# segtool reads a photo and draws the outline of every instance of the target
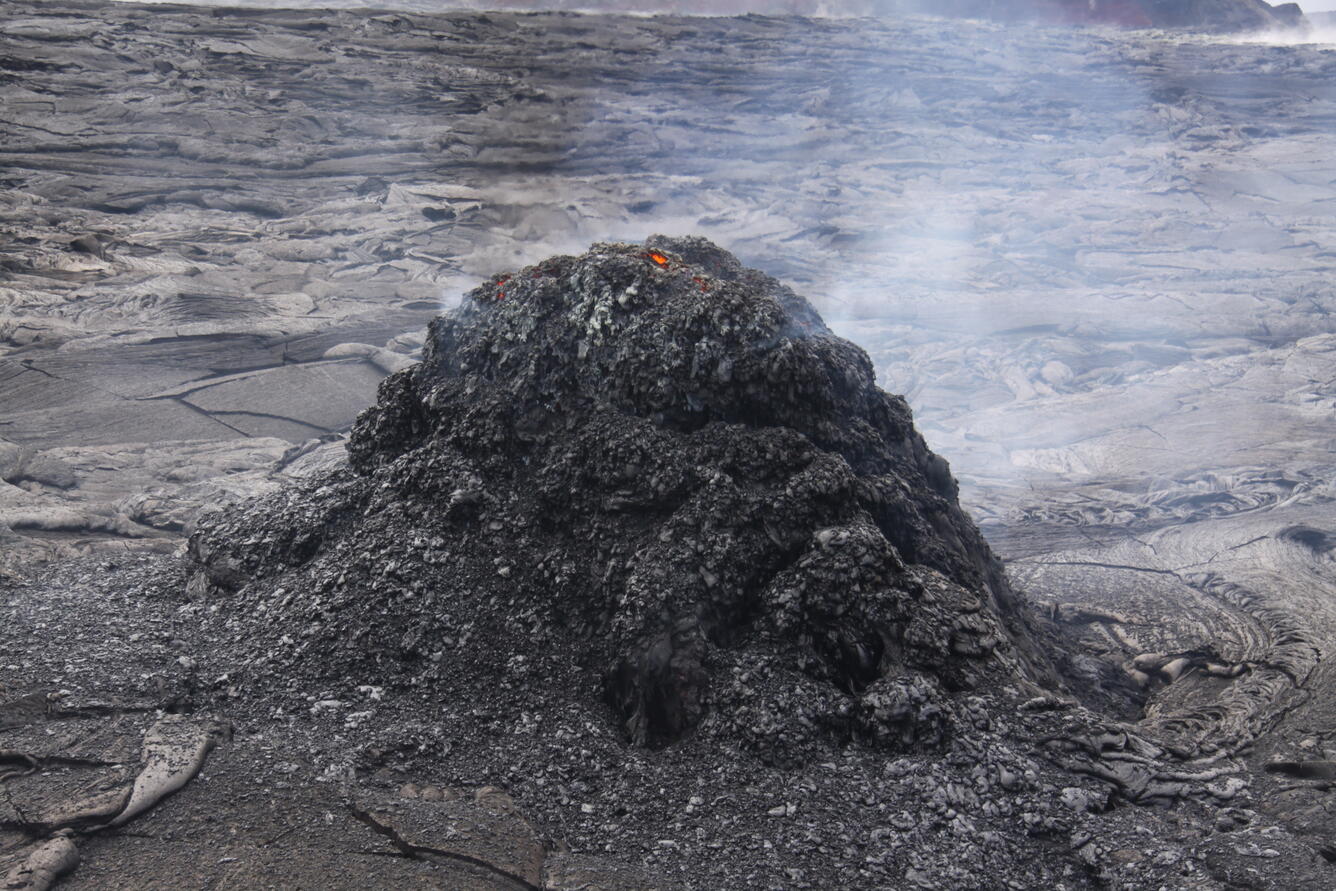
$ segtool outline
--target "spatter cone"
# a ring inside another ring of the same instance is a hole
[[[783,761],[821,734],[899,747],[933,744],[953,731],[949,698],[984,683],[1040,682],[1048,675],[997,562],[958,504],[950,470],[915,431],[906,402],[877,388],[867,354],[832,333],[805,299],[703,239],[653,237],[643,245],[599,244],[580,257],[557,257],[485,283],[431,325],[423,362],[385,380],[377,405],[360,415],[348,445],[351,470],[253,509],[208,520],[191,541],[203,583],[234,592],[265,620],[253,634],[288,634],[290,643],[257,660],[293,671],[430,687],[501,678],[534,653],[567,652],[589,684],[551,669],[527,680],[535,697],[600,692],[636,743],[661,746],[696,730],[737,734],[746,746]]]

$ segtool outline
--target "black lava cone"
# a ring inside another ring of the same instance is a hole
[[[352,469],[251,510],[208,519],[191,542],[202,569],[195,586],[240,592],[238,615],[251,636],[283,640],[250,659],[251,669],[437,687],[493,683],[533,654],[567,648],[639,744],[667,744],[705,724],[779,758],[794,756],[802,741],[766,728],[781,724],[893,746],[932,744],[951,731],[947,695],[984,682],[1037,680],[1046,673],[998,564],[961,508],[946,463],[926,448],[902,399],[879,391],[866,353],[832,334],[806,300],[701,238],[652,238],[643,245],[600,244],[581,257],[557,257],[478,287],[455,310],[433,322],[423,362],[384,381],[377,405],[360,416],[348,446]],[[581,689],[553,668],[528,685]]]

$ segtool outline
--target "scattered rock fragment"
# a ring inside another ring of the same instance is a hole
[[[110,822],[110,826],[120,826],[152,807],[163,798],[183,787],[199,772],[222,732],[221,726],[211,722],[202,724],[185,716],[167,715],[154,724],[145,736],[143,752],[144,765],[133,786],[131,794],[122,811]]]
[[[95,234],[84,234],[72,240],[69,245],[71,250],[105,259],[105,250],[100,239]]]
[[[38,843],[26,851],[20,852],[20,859],[7,872],[4,888],[8,891],[45,891],[56,883],[60,877],[74,869],[79,864],[79,853],[68,833],[61,833],[49,839]]]

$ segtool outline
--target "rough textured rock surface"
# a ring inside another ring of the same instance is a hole
[[[358,418],[348,448],[353,470],[292,508],[252,508],[207,519],[190,543],[202,567],[198,590],[241,591],[224,606],[230,613],[264,615],[263,626],[246,632],[246,646],[267,646],[296,627],[305,630],[281,671],[316,678],[369,667],[384,680],[418,679],[450,670],[451,654],[485,648],[489,660],[521,659],[568,635],[580,640],[607,697],[634,742],[660,746],[695,730],[714,709],[729,727],[741,711],[756,711],[763,727],[805,725],[814,733],[914,745],[950,732],[937,698],[982,685],[1040,680],[1047,671],[999,564],[959,506],[947,464],[927,449],[903,400],[878,389],[866,354],[830,332],[806,300],[701,238],[652,238],[643,245],[604,244],[579,257],[557,257],[487,282],[430,327],[424,361],[385,380],[378,404]],[[780,703],[749,696],[733,669],[791,674],[791,695]],[[507,645],[470,628],[522,624],[529,633]],[[753,728],[751,745],[777,745]],[[388,563],[374,548],[407,552]]]

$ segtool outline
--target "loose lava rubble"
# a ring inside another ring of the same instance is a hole
[[[1081,704],[1062,680],[1073,659],[1016,595],[958,500],[950,470],[914,429],[906,402],[877,388],[868,356],[830,331],[805,299],[702,239],[653,237],[643,245],[598,244],[582,257],[557,257],[483,284],[431,325],[423,361],[388,378],[348,440],[349,463],[303,485],[205,516],[188,545],[196,568],[185,588],[212,644],[193,668],[196,697],[231,715],[240,734],[280,723],[308,727],[328,780],[351,783],[427,782],[507,788],[555,847],[645,865],[655,887],[1079,888],[1099,879],[1116,887],[1318,887],[1326,867],[1310,849],[1245,809],[1246,784],[1221,763],[1178,763],[1160,746]]]

